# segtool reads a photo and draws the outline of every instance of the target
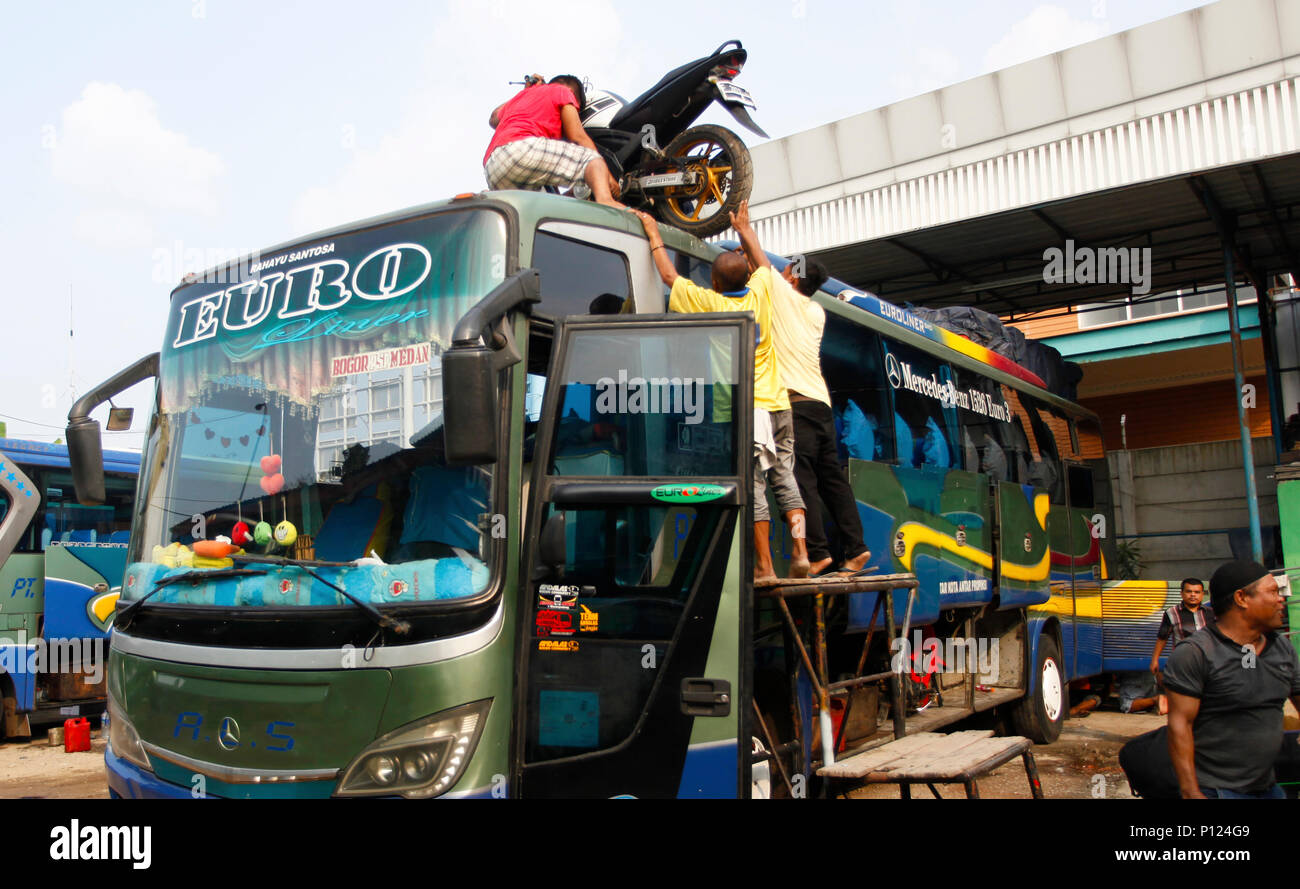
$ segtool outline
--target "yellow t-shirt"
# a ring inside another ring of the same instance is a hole
[[[775,346],[784,382],[788,389],[831,406],[831,400],[820,366],[820,347],[825,325],[825,310],[810,298],[800,293],[778,274],[772,274],[773,321]]]
[[[672,288],[669,303],[669,311],[687,313],[716,312],[751,312],[758,324],[758,340],[755,350],[754,385],[754,407],[772,412],[790,410],[790,405],[773,341],[773,274],[770,267],[761,267],[752,274],[747,283],[749,289],[743,296],[731,297],[699,286],[684,276],[677,278]]]

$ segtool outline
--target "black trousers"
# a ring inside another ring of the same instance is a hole
[[[825,532],[820,503],[824,504],[837,529],[840,545],[845,559],[854,558],[866,550],[861,522],[856,503],[844,472],[839,463],[831,408],[818,401],[792,401],[795,435],[795,477],[805,504],[807,546],[810,560],[817,561],[831,556]]]

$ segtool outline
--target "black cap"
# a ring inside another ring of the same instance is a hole
[[[1224,614],[1231,606],[1233,595],[1237,590],[1247,587],[1271,572],[1257,562],[1245,560],[1234,560],[1223,564],[1214,573],[1210,580],[1210,589],[1212,606],[1216,614]]]

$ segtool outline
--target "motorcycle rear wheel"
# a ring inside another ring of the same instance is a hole
[[[741,202],[747,200],[751,192],[753,177],[751,159],[747,148],[736,134],[721,126],[707,124],[690,128],[671,141],[664,151],[670,158],[687,160],[687,169],[702,174],[695,186],[677,186],[666,189],[655,201],[656,213],[660,220],[698,237],[704,238],[721,233],[730,227],[729,214],[737,210]]]

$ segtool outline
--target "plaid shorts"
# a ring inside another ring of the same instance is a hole
[[[513,189],[537,190],[547,186],[567,187],[581,182],[587,165],[599,156],[594,150],[568,142],[537,137],[530,137],[505,144],[494,150],[485,163],[485,173],[490,190]]]

